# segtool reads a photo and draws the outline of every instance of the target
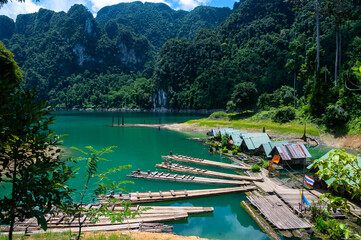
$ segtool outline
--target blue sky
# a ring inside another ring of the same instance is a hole
[[[37,12],[40,8],[44,8],[56,11],[63,11],[67,12],[72,5],[77,4],[83,4],[95,15],[102,7],[112,5],[123,2],[131,2],[134,0],[40,0],[38,3],[34,0],[25,0],[25,2],[21,3],[16,0],[10,0],[7,4],[3,5],[0,9],[0,15],[7,15],[15,20],[17,15],[20,14]],[[228,7],[232,9],[234,2],[239,0],[139,0],[145,2],[151,2],[164,3],[168,5],[174,9],[181,9],[189,11],[193,9],[198,6],[202,5],[220,7]]]

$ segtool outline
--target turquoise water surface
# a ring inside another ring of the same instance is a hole
[[[170,152],[219,161],[230,162],[219,155],[209,155],[207,147],[196,142],[186,139],[189,134],[155,128],[115,127],[106,126],[112,122],[112,116],[116,115],[115,120],[117,124],[117,113],[107,112],[57,112],[57,119],[53,127],[57,134],[68,134],[64,137],[65,153],[70,156],[79,156],[79,153],[68,148],[72,146],[83,148],[90,145],[97,149],[109,146],[116,146],[115,152],[105,155],[110,161],[99,163],[99,172],[121,165],[131,164],[132,168],[110,176],[110,181],[132,180],[135,184],[127,184],[123,186],[129,191],[135,191],[193,189],[217,188],[228,186],[216,185],[194,184],[175,182],[145,180],[139,179],[130,179],[125,176],[132,171],[138,169],[156,171],[155,164],[162,162],[161,156]],[[261,231],[259,227],[240,205],[241,200],[246,200],[245,194],[241,193],[171,202],[159,203],[157,205],[214,207],[214,213],[198,215],[191,215],[188,219],[169,223],[174,226],[174,232],[183,235],[194,235],[214,239],[249,239],[256,240],[269,239],[267,235]],[[203,117],[202,115],[162,113],[142,112],[128,112],[120,114],[120,123],[122,114],[125,118],[125,123],[149,123],[158,123],[160,117],[162,123],[178,122]],[[78,163],[80,170],[76,178],[71,180],[69,185],[80,190],[84,185],[84,162]],[[90,186],[90,190],[95,188],[94,181]],[[235,173],[231,170],[223,170],[222,172]],[[89,194],[85,201],[90,201]],[[208,168],[208,169],[220,171],[219,169]]]

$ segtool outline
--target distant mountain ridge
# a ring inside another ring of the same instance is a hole
[[[201,28],[214,28],[224,21],[232,11],[228,8],[198,7],[192,11],[174,10],[165,4],[159,3],[150,3],[132,2],[130,3],[122,3],[100,9],[96,19],[87,8],[82,5],[77,4],[71,7],[67,13],[41,9],[36,13],[18,15],[16,22],[5,16],[0,16],[0,39],[14,54],[17,61],[24,72],[27,87],[38,89],[41,99],[48,100],[56,106],[67,107],[72,107],[84,104],[90,106],[80,101],[69,101],[59,96],[58,91],[65,91],[64,96],[73,91],[74,84],[85,86],[84,73],[89,72],[95,78],[100,75],[115,74],[120,77],[126,75],[133,80],[122,82],[110,88],[117,90],[130,84],[140,76],[149,79],[153,73],[154,63],[159,50],[166,41],[172,38],[181,37],[192,39]],[[104,104],[104,100],[89,100],[91,106],[98,106]],[[93,89],[85,90],[90,92],[84,94],[89,97],[94,94]],[[73,75],[81,76],[77,80],[71,79]],[[101,96],[108,91],[100,91]],[[127,107],[130,103],[124,103]],[[139,104],[133,104],[139,108]]]

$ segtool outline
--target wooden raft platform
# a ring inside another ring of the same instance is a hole
[[[246,170],[250,170],[250,167],[242,166],[238,165],[230,164],[219,162],[213,161],[197,158],[190,157],[181,155],[168,155],[166,156],[162,156],[162,158],[176,160],[174,161],[193,163],[203,165],[218,167],[223,168],[233,169]]]
[[[252,186],[246,187],[221,188],[213,189],[191,190],[188,191],[186,190],[175,190],[154,192],[148,191],[150,192],[139,192],[127,194],[116,195],[112,195],[100,196],[101,199],[108,198],[110,197],[119,199],[125,201],[129,201],[134,204],[141,203],[160,202],[165,201],[169,201],[201,197],[211,196],[231,193],[240,192],[244,192],[251,191],[256,189],[256,187]]]
[[[266,219],[279,229],[281,230],[304,229],[311,228],[311,225],[305,220],[295,215],[289,208],[285,203],[275,195],[261,196],[252,195],[247,197],[253,205],[257,207],[260,212],[264,215]]]
[[[142,207],[138,206],[131,206],[129,211],[134,212],[139,209],[142,212],[134,218],[128,218],[123,221],[123,223],[111,223],[111,221],[104,217],[99,218],[100,221],[96,223],[91,222],[85,215],[81,215],[81,221],[84,227],[88,227],[88,231],[105,230],[103,231],[124,229],[125,231],[130,225],[132,230],[138,230],[137,227],[144,223],[155,223],[172,221],[187,218],[189,214],[196,214],[213,212],[213,207],[184,207],[158,206]],[[74,218],[73,216],[65,215],[61,212],[54,212],[54,214],[49,214],[44,218],[47,220],[48,228],[50,228],[54,231],[69,231],[69,229],[76,229],[79,225],[78,218]],[[15,231],[19,232],[27,230],[30,231],[41,231],[40,227],[37,222],[36,218],[30,218],[23,221],[17,221],[15,225]],[[119,205],[113,205],[108,208],[115,212],[120,212],[125,209]],[[82,205],[85,209],[98,208],[102,205],[99,204]],[[0,230],[4,231],[8,231],[9,226],[1,226]],[[147,210],[146,208],[152,208]],[[150,225],[148,225],[148,231]]]
[[[298,212],[299,210],[299,204],[301,201],[301,189],[295,189],[277,188],[276,190],[275,188],[275,193],[285,202],[295,211]],[[313,194],[306,190],[304,190],[303,193],[306,198],[311,205],[313,205],[313,202],[317,203],[319,202],[319,198]]]
[[[84,225],[82,228],[82,232],[101,231],[116,231],[137,232],[156,232],[154,233],[168,232],[173,230],[173,226],[167,225],[160,223],[141,223],[125,224],[118,223],[114,224],[101,226],[88,226]],[[50,232],[76,232],[79,230],[78,227],[53,228],[48,228],[46,232],[39,227],[15,227],[14,232],[16,234],[25,234],[25,232],[28,234],[34,234]],[[2,234],[8,234],[5,230]]]
[[[227,180],[223,179],[209,178],[199,177],[188,175],[183,175],[173,174],[161,172],[150,172],[134,171],[129,175],[126,176],[128,177],[141,178],[148,179],[157,180],[176,181],[185,182],[196,183],[213,184],[217,184],[238,185],[247,185],[251,183],[249,181]]]
[[[212,171],[211,171],[204,169],[195,168],[181,165],[177,164],[169,164],[163,163],[161,164],[157,164],[156,167],[158,168],[162,168],[180,172],[195,174],[200,175],[216,177],[232,179],[236,180],[257,181],[263,181],[263,178],[257,177],[241,176],[243,175],[230,174]]]

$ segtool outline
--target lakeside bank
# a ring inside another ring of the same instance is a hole
[[[246,130],[250,132],[261,132],[264,126],[267,133],[274,139],[292,140],[297,141],[302,141],[301,138],[304,132],[304,125],[296,123],[287,123],[283,124],[271,123],[268,121],[262,121],[256,122],[252,121],[239,123],[234,123],[227,121],[215,121],[204,119],[192,120],[181,123],[159,124],[128,124],[120,125],[114,124],[115,127],[140,127],[164,129],[174,131],[191,133],[189,132],[197,133],[201,136],[205,136],[212,128],[227,127],[238,129]],[[311,137],[317,141],[321,145],[336,148],[343,148],[361,151],[361,134],[353,135],[334,135],[323,131],[319,129],[314,125],[308,124],[306,127],[306,136]]]

